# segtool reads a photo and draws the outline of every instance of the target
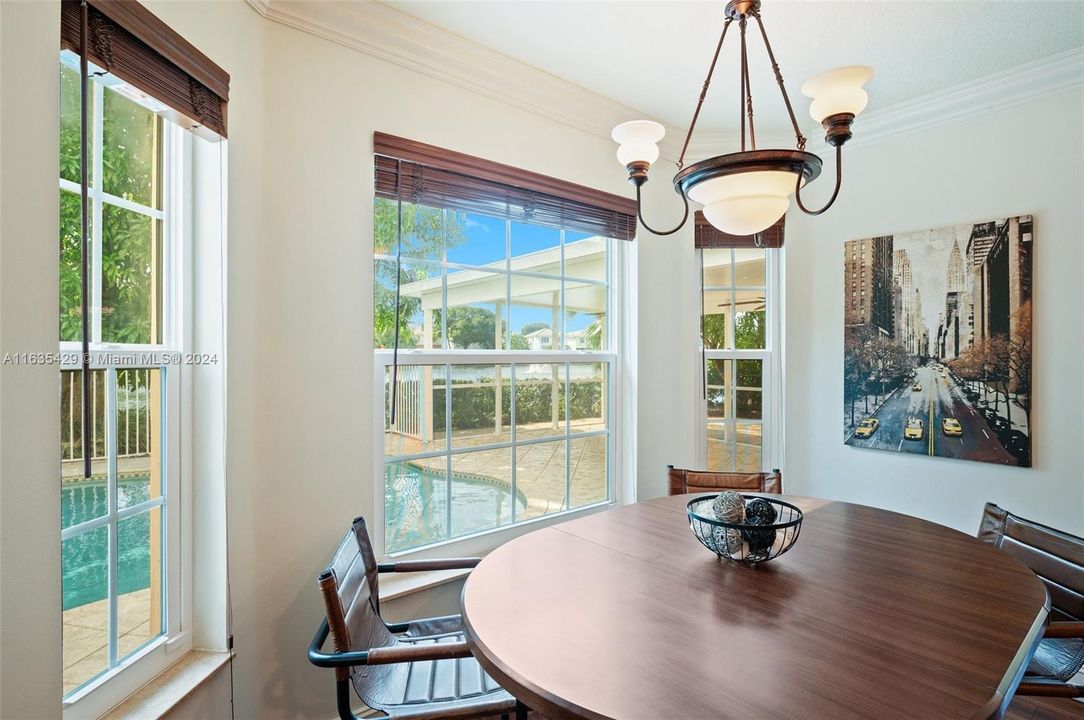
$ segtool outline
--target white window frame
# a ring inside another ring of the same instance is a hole
[[[705,384],[707,379],[706,362],[713,360],[762,360],[762,365],[761,472],[781,468],[783,453],[782,361],[782,304],[781,299],[782,249],[765,248],[765,349],[717,349],[705,348],[701,337],[695,360],[699,396],[696,404],[697,460],[699,468],[708,468],[708,407]],[[737,286],[731,287],[701,286],[699,300],[702,304],[704,291],[720,290],[732,291],[732,300],[737,291],[761,291],[761,286]],[[728,319],[727,333],[732,342],[735,318]],[[696,249],[698,261],[703,267],[703,249]],[[733,424],[757,424],[756,420],[743,421],[735,420]],[[733,393],[728,393],[728,403],[734,403]]]
[[[567,416],[565,433],[542,442],[606,435],[607,498],[602,501],[525,520],[392,553],[385,551],[385,451],[384,427],[386,373],[393,362],[393,351],[386,349],[374,349],[373,396],[373,426],[374,430],[373,477],[374,522],[369,525],[375,554],[379,557],[424,557],[450,554],[481,555],[509,540],[533,529],[594,512],[628,501],[629,485],[621,480],[626,463],[622,459],[622,427],[625,421],[625,413],[619,389],[624,386],[624,370],[619,351],[625,338],[620,322],[627,316],[628,290],[620,269],[628,265],[628,250],[624,241],[608,238],[607,267],[607,302],[605,350],[541,350],[537,351],[511,350],[399,349],[398,365],[471,365],[566,364],[566,378],[569,363],[599,363],[606,366],[606,409],[609,427],[605,430],[570,434]],[[446,255],[439,264],[442,270],[442,308],[447,306],[447,269],[464,270],[476,269],[494,272],[492,267],[471,266],[447,261]],[[511,448],[531,443],[517,442],[513,421],[511,441],[473,447],[464,451]],[[460,454],[446,448],[437,451],[395,457],[396,462],[415,458]],[[506,233],[506,268],[501,272],[509,278],[532,273],[510,270],[511,242]],[[564,235],[562,230],[562,275],[545,275],[546,279],[583,281],[576,277],[563,275]],[[373,254],[374,260],[396,260],[393,255]],[[562,288],[561,313],[564,317],[564,292]]]
[[[192,316],[191,199],[187,191],[191,180],[192,141],[187,132],[166,119],[162,120],[163,160],[162,210],[156,209],[105,193],[101,182],[92,179],[102,177],[102,113],[105,88],[122,82],[105,73],[92,76],[90,87],[93,99],[91,130],[94,136],[90,194],[92,203],[91,268],[91,369],[106,371],[107,422],[109,512],[104,516],[61,530],[62,540],[102,527],[110,527],[111,538],[116,538],[116,522],[160,506],[163,529],[163,633],[126,657],[116,657],[116,633],[110,628],[110,662],[116,664],[62,699],[64,720],[96,720],[160,673],[192,647],[191,589],[183,582],[191,555],[191,516],[184,508],[191,503],[186,491],[191,485],[191,367],[183,358],[191,347]],[[160,344],[122,344],[101,342],[102,204],[110,204],[162,221],[162,323]],[[163,415],[160,443],[165,477],[161,497],[122,510],[116,509],[116,430],[108,425],[116,422],[109,405],[115,407],[116,369],[157,368],[162,373]],[[60,341],[61,370],[80,370],[81,343]],[[116,544],[111,544],[109,596],[111,625],[116,623]],[[60,189],[80,193],[80,185],[60,178]],[[162,108],[149,98],[144,104],[155,113]],[[72,58],[62,53],[62,62],[71,66]],[[91,73],[102,73],[92,64]]]

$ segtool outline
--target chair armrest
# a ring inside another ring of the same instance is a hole
[[[413,572],[458,569],[471,569],[475,567],[481,562],[481,558],[474,557],[472,558],[459,558],[412,560],[384,563],[379,563],[377,567],[378,572]]]
[[[363,665],[368,663],[368,651],[359,651],[328,653],[322,652],[322,647],[329,634],[329,625],[326,617],[322,622],[308,649],[308,660],[315,666],[327,668],[347,667],[357,665]]]
[[[408,644],[371,649],[368,653],[368,664],[391,664],[430,660],[436,660],[471,657],[471,651],[466,642],[431,643],[422,645]]]
[[[1057,681],[1028,681],[1019,684],[1015,694],[1021,696],[1056,697],[1061,698],[1084,698],[1084,686],[1071,685]]]
[[[328,653],[322,652],[322,647],[329,634],[329,624],[324,618],[307,651],[310,663],[319,667],[332,668],[367,665],[392,664],[417,661],[462,658],[471,657],[470,647],[464,642],[432,643],[422,645],[404,645],[376,648],[366,651],[355,651]]]
[[[1053,622],[1048,625],[1043,635],[1044,638],[1084,638],[1084,622]]]

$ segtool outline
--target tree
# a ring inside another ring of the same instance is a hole
[[[763,349],[766,345],[766,316],[764,310],[735,313],[734,328],[734,348],[739,349]],[[727,348],[727,313],[704,314],[702,321],[702,332],[705,348]]]
[[[441,261],[446,247],[456,247],[466,240],[464,214],[403,202],[402,207],[402,256],[405,261],[402,265],[400,277],[401,285],[425,279],[440,271],[430,266],[409,262],[413,260]],[[394,260],[377,259],[374,266],[374,346],[380,348],[393,347],[395,333],[395,289],[396,277]],[[378,197],[374,204],[374,253],[393,256],[399,251],[399,208],[397,202]],[[411,322],[420,323],[421,302],[419,298],[400,296],[400,345],[418,344],[423,339],[412,337]],[[439,346],[440,323],[435,321],[433,345]]]
[[[764,311],[748,311],[735,314],[735,348],[740,349],[765,349],[766,337],[766,319]]]
[[[474,306],[456,306],[448,309],[448,316],[447,329],[450,346],[459,349],[476,349],[493,348],[495,344],[496,320],[494,312],[488,309]]]
[[[1032,315],[1030,299],[1013,313],[1011,326],[1012,330],[1008,338],[1008,347],[1007,360],[1017,400],[1024,412],[1029,431],[1030,433],[1030,423],[1032,372]]]
[[[153,299],[158,290],[159,270],[153,261],[161,254],[154,246],[160,242],[161,232],[149,216],[106,203],[101,209],[101,287],[102,339],[108,342],[129,343],[151,343]],[[158,176],[160,165],[154,152],[155,136],[160,144],[162,120],[148,110],[108,88],[103,95],[102,158],[102,177],[90,179],[112,195],[146,206],[157,207],[159,203],[152,190],[162,182]],[[60,339],[72,341],[81,339],[81,226],[80,199],[77,194],[61,190],[60,202]],[[60,177],[75,182],[80,180],[80,81],[78,73],[66,67],[61,69]]]
[[[520,332],[523,336],[527,336],[539,330],[549,328],[549,324],[542,322],[531,322],[526,324],[521,328]]]

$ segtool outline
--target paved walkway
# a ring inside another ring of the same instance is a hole
[[[554,441],[516,446],[516,488],[526,498],[527,508],[519,517],[526,519],[566,509],[565,502],[566,466],[570,471],[571,484],[570,491],[571,508],[604,500],[606,496],[606,435],[566,440],[556,437]],[[476,476],[510,487],[511,483],[511,451],[508,447],[452,455],[452,473]],[[452,431],[452,450],[491,444],[512,442],[510,427]],[[431,443],[423,444],[419,439],[400,436],[389,432],[386,437],[386,457],[444,449],[445,445],[443,433],[438,434]],[[517,441],[542,439],[563,433],[563,422],[556,431],[551,423],[535,423],[516,427]],[[571,422],[571,433],[601,430],[606,427],[599,417]],[[430,471],[443,472],[445,468],[445,457],[438,457],[408,461]]]
[[[63,691],[65,695],[108,667],[108,601],[104,599],[64,611],[62,620],[63,638]],[[118,657],[123,657],[151,639],[150,628],[150,588],[122,594],[118,598]]]

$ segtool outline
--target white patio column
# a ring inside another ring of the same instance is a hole
[[[502,384],[502,366],[498,364],[494,366],[495,371],[494,375],[495,379],[495,406],[494,435],[499,436],[503,427],[502,406]],[[495,342],[494,347],[499,350],[503,348],[503,336],[504,336],[502,319],[504,303],[498,300],[495,305]]]
[[[605,369],[602,368],[601,383],[601,394],[600,398],[601,418],[603,425],[606,426],[608,413],[608,378]],[[607,339],[607,329],[606,316],[604,315],[598,318],[600,338],[600,346],[601,348]]]
[[[419,423],[419,430],[423,444],[431,442],[433,438],[433,410],[432,406],[433,388],[433,375],[432,366],[426,365],[422,367],[422,383],[421,396],[419,400],[419,409],[422,416]],[[431,308],[423,308],[423,348],[427,350],[432,349],[433,327],[433,312]]]
[[[564,346],[559,326],[560,322],[560,292],[555,290],[552,294],[551,308],[551,350],[563,350]],[[559,424],[559,371],[557,365],[551,365],[551,420],[553,429],[557,431]]]

